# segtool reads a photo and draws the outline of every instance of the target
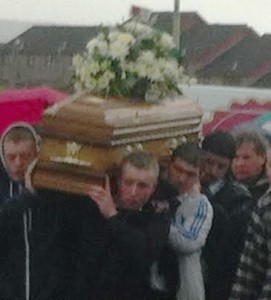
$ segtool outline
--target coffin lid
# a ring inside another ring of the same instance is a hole
[[[167,137],[172,132],[173,136],[179,135],[178,131],[181,127],[192,125],[198,126],[201,120],[202,112],[198,104],[191,100],[182,96],[172,100],[168,99],[159,103],[147,103],[142,101],[134,100],[129,101],[124,99],[108,98],[104,98],[87,94],[77,94],[60,103],[56,104],[45,111],[43,124],[45,135],[66,139],[71,136],[76,140],[83,142],[113,146],[132,142],[135,138],[140,141],[163,138]]]

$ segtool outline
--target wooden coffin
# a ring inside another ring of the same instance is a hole
[[[49,108],[44,115],[41,150],[38,162],[32,174],[32,183],[35,188],[50,188],[75,193],[84,194],[89,183],[103,183],[106,173],[122,160],[123,156],[133,151],[140,150],[148,151],[159,157],[169,156],[177,144],[188,139],[196,139],[200,130],[202,112],[198,104],[191,100],[183,97],[174,100],[162,102],[158,104],[152,104],[139,101],[130,101],[111,98],[106,99],[90,95],[74,95],[68,99]]]

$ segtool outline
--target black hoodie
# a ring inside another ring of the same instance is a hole
[[[166,241],[169,227],[169,221],[168,214],[157,213],[149,203],[140,211],[122,211],[110,219],[104,219],[94,201],[91,201],[88,197],[47,190],[39,190],[35,194],[25,193],[18,196],[5,204],[0,212],[0,299],[21,300],[114,300],[130,299],[137,300],[147,299],[149,288],[149,270],[152,263],[157,259],[160,250]]]
[[[103,253],[103,235],[101,234],[102,222],[99,211],[93,201],[88,198],[54,191],[44,190],[35,194],[25,193],[5,203],[0,213],[0,299],[45,300],[66,299],[77,300],[92,299],[92,292],[96,282],[98,263],[102,260],[98,257]]]

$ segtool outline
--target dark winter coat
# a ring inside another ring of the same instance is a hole
[[[169,229],[169,220],[166,214],[155,213],[151,207],[144,207],[142,211],[135,212],[127,211],[122,211],[117,215],[106,221],[105,232],[105,238],[106,244],[104,248],[104,259],[101,265],[101,270],[99,274],[99,283],[97,286],[97,293],[95,299],[104,300],[120,300],[124,299],[135,300],[142,300],[150,298],[150,268],[152,264],[157,258],[162,248],[166,241]]]
[[[73,300],[82,299],[92,299],[100,258],[104,244],[100,232],[103,225],[99,212],[93,202],[86,198],[49,191],[42,191],[35,195],[24,194],[6,204],[2,209],[0,217],[0,298],[14,300],[19,299],[44,300],[69,299]]]
[[[11,180],[7,173],[1,165],[0,168],[0,207],[9,199],[14,196],[20,194],[24,188],[24,183],[16,181]]]
[[[256,178],[255,179],[245,183],[244,184],[249,191],[251,195],[255,202],[256,203],[258,199],[259,199],[266,193],[269,188],[269,182],[265,174],[265,172],[263,172]]]
[[[203,253],[203,259],[205,267],[205,281],[206,299],[211,300],[221,300],[228,299],[230,289],[239,261],[239,257],[243,247],[247,226],[251,213],[254,202],[249,193],[246,189],[238,184],[227,180],[215,195],[206,193],[208,198],[212,205],[214,210],[214,215],[213,224],[208,237]]]
[[[95,203],[88,198],[54,191],[44,190],[33,195],[25,193],[5,204],[0,214],[0,298],[14,300],[61,300],[88,300],[147,299],[149,295],[149,270],[152,263],[157,257],[162,246],[166,240],[169,228],[169,219],[166,213],[157,214],[150,203],[139,212],[121,211],[115,216],[107,220],[102,217]]]

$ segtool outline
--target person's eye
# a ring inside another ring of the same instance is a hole
[[[123,184],[129,186],[131,186],[133,183],[133,181],[128,179],[124,180],[123,179]]]
[[[148,185],[147,184],[142,182],[143,183],[139,183],[138,185],[140,189],[144,189],[148,187]]]
[[[15,157],[14,155],[6,155],[6,160],[12,161],[16,158]]]

